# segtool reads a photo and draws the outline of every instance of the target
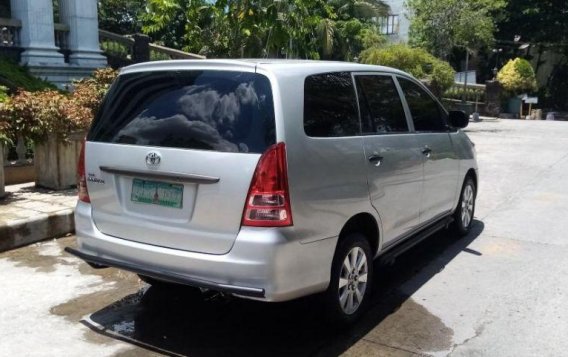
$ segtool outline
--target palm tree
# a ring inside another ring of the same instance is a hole
[[[361,20],[367,20],[382,17],[387,15],[390,9],[388,5],[381,0],[368,0],[364,1],[352,0],[332,0],[329,4],[335,8],[337,14],[345,19],[354,18]]]
[[[391,8],[382,0],[332,0],[328,2],[337,18],[323,18],[318,25],[317,32],[322,54],[324,58],[329,58],[338,53],[342,59],[350,59],[351,52],[351,43],[355,40],[348,31],[344,31],[348,24],[358,26],[357,21],[361,28],[365,27],[373,26],[378,30],[376,20],[381,17],[387,16]]]

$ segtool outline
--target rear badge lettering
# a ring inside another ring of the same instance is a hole
[[[87,177],[87,181],[100,184],[105,184],[105,182],[104,180],[97,177],[96,176],[95,174],[89,173],[88,173]]]

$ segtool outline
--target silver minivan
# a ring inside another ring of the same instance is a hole
[[[124,68],[108,92],[86,138],[79,164],[79,199],[75,212],[77,249],[66,249],[96,267],[116,267],[137,273],[145,281],[153,285],[176,283],[264,301],[283,301],[321,292],[330,316],[345,323],[360,316],[371,292],[374,258],[390,259],[440,229],[452,227],[457,236],[467,234],[472,224],[478,181],[475,147],[462,129],[469,121],[463,112],[448,112],[422,84],[404,72],[385,67],[337,62],[272,60],[199,60],[144,63]]]

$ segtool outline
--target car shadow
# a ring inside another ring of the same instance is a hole
[[[378,326],[405,303],[413,293],[426,283],[460,253],[472,254],[478,257],[482,254],[466,247],[480,235],[484,228],[484,223],[476,220],[469,235],[460,239],[445,230],[435,234],[399,257],[391,267],[375,263],[375,282],[369,311],[355,324],[347,328],[338,328],[326,323],[318,295],[283,303],[266,303],[234,298],[208,292],[205,299],[196,296],[193,290],[182,287],[160,288],[151,287],[124,298],[86,317],[82,322],[95,331],[166,355],[215,356],[316,356],[340,355]],[[404,294],[400,288],[404,284]]]

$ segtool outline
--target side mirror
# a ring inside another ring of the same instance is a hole
[[[464,111],[450,111],[449,114],[449,122],[452,127],[459,128],[463,128],[467,127],[469,123],[469,119],[467,115],[466,115]]]

